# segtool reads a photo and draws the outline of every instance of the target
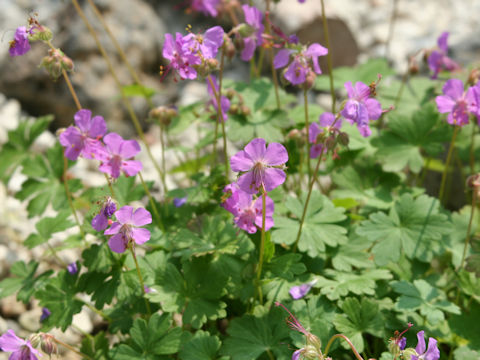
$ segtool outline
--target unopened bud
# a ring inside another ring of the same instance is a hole
[[[244,37],[242,38],[248,37],[254,33],[255,31],[255,29],[251,26],[247,24],[243,23],[244,24],[240,24],[237,28],[237,32],[241,35],[239,36]]]
[[[312,345],[317,351],[321,349],[321,340],[315,335],[311,333],[308,333],[306,336],[307,344]]]
[[[178,114],[176,110],[172,108],[170,108],[163,106],[158,106],[150,111],[149,116],[149,118],[157,120],[160,124],[164,126],[168,126],[171,122],[172,118],[176,116]]]
[[[289,139],[296,140],[301,137],[300,131],[297,129],[293,129],[287,134],[287,138]]]
[[[414,348],[406,348],[406,349],[402,351],[403,358],[405,359],[409,359],[413,356],[414,356],[418,357],[419,355]]]
[[[328,136],[325,142],[325,147],[326,145],[327,150],[331,150],[335,148],[336,144],[336,140],[334,135],[330,135],[332,136]]]
[[[65,131],[66,131],[66,128],[60,128],[58,129],[57,129],[55,134],[57,138],[58,137]]]
[[[207,65],[210,69],[211,70],[215,70],[217,69],[219,64],[218,60],[217,60],[213,58],[210,58],[206,60]]]
[[[320,354],[319,353],[318,349],[311,345],[307,345],[304,347],[304,351],[302,353],[304,359],[318,359]]]
[[[63,56],[61,59],[62,68],[67,71],[69,72],[73,71],[74,65],[73,61],[68,57],[67,56]]]
[[[408,71],[410,75],[414,75],[418,73],[419,71],[419,65],[417,61],[414,57],[411,57],[409,60],[409,65]]]
[[[233,59],[236,53],[235,45],[234,44],[230,37],[226,36],[224,39],[225,53],[226,55],[230,60]]]
[[[233,114],[237,114],[239,111],[239,106],[236,104],[232,104],[229,110],[229,112]]]
[[[480,69],[476,68],[474,70],[473,68],[471,72],[470,73],[467,81],[469,82],[467,83],[473,86],[476,85],[480,78]]]
[[[348,134],[344,132],[340,132],[338,135],[338,140],[340,144],[344,146],[348,146],[349,142],[349,138]]]
[[[52,32],[50,29],[44,26],[40,25],[33,25],[31,29],[31,34],[29,37],[29,41],[42,41],[46,42],[51,41],[53,37]]]
[[[303,88],[307,90],[311,89],[314,86],[316,78],[316,74],[312,71],[310,70],[306,76],[305,81],[303,84]]]
[[[33,345],[31,346],[35,348],[38,347],[40,345],[41,337],[41,335],[37,333],[36,333],[29,335],[28,341]]]
[[[240,107],[240,111],[243,115],[247,116],[251,114],[251,112],[250,108],[245,105],[243,105]]]
[[[61,50],[57,49],[50,49],[48,53],[49,55],[43,58],[41,63],[38,67],[44,67],[49,74],[52,78],[56,79],[61,76],[63,70],[69,71],[73,70],[73,64],[72,60],[65,55]]]
[[[231,89],[227,89],[226,92],[225,96],[230,100],[232,100],[234,97],[236,92],[234,91],[236,90]]]
[[[49,355],[56,354],[58,351],[57,345],[55,341],[53,336],[49,334],[42,333],[41,340],[41,347],[42,351]]]

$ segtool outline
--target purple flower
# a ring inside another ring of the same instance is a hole
[[[32,347],[32,345],[28,340],[24,340],[16,336],[16,335],[12,329],[9,329],[6,333],[0,336],[0,350],[7,352],[12,352],[9,358],[11,360],[38,360],[36,355],[41,356],[41,354],[39,351]]]
[[[123,171],[126,176],[133,176],[142,170],[142,164],[140,161],[132,160],[126,160],[132,158],[139,153],[141,149],[140,146],[136,140],[125,140],[119,135],[115,133],[110,133],[105,136],[103,140],[106,146],[105,150],[98,156],[102,163],[99,168],[100,171],[108,174],[114,178],[118,178],[120,176],[120,172]]]
[[[191,6],[193,10],[202,12],[206,15],[209,15],[215,18],[218,14],[217,8],[220,2],[220,0],[192,0]]]
[[[9,48],[9,52],[10,56],[18,56],[23,55],[29,51],[31,47],[28,40],[29,32],[24,25],[17,28],[15,33],[14,38],[10,43]]]
[[[42,309],[42,313],[40,318],[40,322],[42,322],[46,320],[51,314],[51,312],[48,308],[44,307]]]
[[[429,339],[428,345],[428,349],[426,349],[424,336],[424,332],[423,330],[417,333],[418,342],[415,349],[418,355],[419,356],[412,355],[410,360],[438,360],[440,357],[440,352],[437,346],[437,340],[431,337]]]
[[[215,91],[212,89],[210,81],[207,79],[207,90],[211,98],[210,102],[218,112],[217,96],[216,95],[219,90],[219,86],[215,76],[211,75],[210,75],[214,84],[215,88]],[[229,99],[225,96],[222,95],[220,99],[221,112],[224,123],[228,118],[228,114],[227,116],[228,111],[230,108],[230,103]]]
[[[152,223],[151,213],[143,208],[139,208],[134,212],[132,206],[125,206],[114,213],[118,221],[112,224],[111,227],[104,232],[105,235],[114,235],[110,238],[108,243],[112,251],[119,253],[124,252],[130,241],[134,241],[137,244],[142,244],[146,242],[150,239],[150,231],[139,227]]]
[[[344,107],[341,112],[341,114],[348,122],[352,124],[356,123],[361,135],[365,137],[371,135],[371,131],[369,127],[369,120],[376,120],[381,116],[382,112],[381,104],[375,99],[371,98],[371,88],[362,82],[356,82],[355,89],[350,81],[344,84],[349,98],[346,102]]]
[[[201,53],[203,59],[215,58],[218,52],[218,49],[222,46],[223,42],[224,31],[223,28],[219,26],[215,26],[207,30],[203,35],[199,34],[195,36],[196,43]]]
[[[152,289],[149,287],[145,285],[144,284],[144,289],[145,293],[148,293],[152,292]]]
[[[187,201],[187,197],[182,197],[180,198],[174,198],[173,201],[174,206],[178,208],[179,207],[183,206]]]
[[[85,158],[90,159],[95,158],[102,150],[102,146],[99,140],[106,133],[107,129],[106,124],[102,116],[96,116],[91,119],[91,110],[83,109],[77,112],[74,116],[75,126],[71,126],[60,134],[59,139],[61,145],[65,147],[65,156],[71,160],[76,160],[80,154]]]
[[[477,106],[474,92],[476,92],[472,87],[465,91],[461,80],[457,79],[449,79],[444,85],[442,90],[444,94],[436,97],[436,102],[439,113],[449,113],[447,117],[447,121],[449,124],[462,126],[468,124],[470,112],[474,112]]]
[[[302,298],[309,292],[312,287],[316,282],[316,280],[311,281],[311,282],[299,285],[300,286],[294,286],[290,288],[289,293],[294,300],[297,300]]]
[[[78,268],[76,262],[72,262],[74,263],[70,263],[67,267],[67,271],[72,275],[74,275],[78,272]]]
[[[326,149],[323,148],[323,143],[317,141],[318,135],[324,133],[325,130],[328,134],[331,130],[331,128],[335,130],[339,130],[342,124],[340,119],[335,120],[335,115],[329,112],[325,112],[319,116],[319,123],[312,123],[309,128],[309,142],[314,145],[310,147],[310,158],[317,158],[321,154],[326,152]]]
[[[170,61],[169,69],[171,67],[177,71],[182,79],[195,79],[197,76],[197,72],[193,66],[201,64],[202,60],[198,53],[195,50],[196,46],[194,34],[189,34],[185,37],[180,33],[176,33],[175,41],[171,34],[167,33],[165,36],[165,40],[163,48],[163,56]]]
[[[397,344],[399,346],[400,350],[404,350],[405,349],[407,340],[406,337],[402,337],[402,339],[401,337]]]
[[[109,197],[107,197],[99,213],[92,220],[91,224],[92,226],[95,230],[100,231],[105,230],[108,226],[109,218],[113,215],[116,210],[116,205],[114,201]]]
[[[292,360],[299,360],[301,355],[304,351],[303,347],[302,349],[299,349],[295,351],[292,355]]]
[[[433,72],[432,79],[436,79],[438,76],[438,74],[441,70],[452,71],[459,69],[459,65],[454,61],[447,56],[448,52],[447,40],[449,35],[449,32],[443,32],[437,41],[438,47],[440,49],[432,51],[427,60],[429,67]]]
[[[224,192],[231,192],[230,197],[223,202],[222,206],[234,215],[234,221],[237,226],[251,234],[255,233],[257,231],[257,227],[262,229],[262,198],[260,197],[254,200],[252,194],[245,192],[236,186],[236,184],[230,184],[225,187]],[[274,224],[273,220],[274,206],[274,202],[270,197],[266,196],[266,206],[265,211],[266,215],[265,220],[265,231],[269,230]]]
[[[245,16],[245,20],[247,24],[251,27],[251,34],[243,39],[244,41],[244,46],[243,50],[241,54],[241,59],[245,61],[249,61],[253,56],[255,50],[257,46],[261,46],[262,42],[262,35],[264,30],[263,19],[263,15],[261,11],[255,7],[247,5],[243,5],[242,8]]]
[[[261,187],[267,192],[273,190],[285,181],[286,175],[283,170],[283,166],[288,160],[288,154],[284,146],[278,143],[271,143],[266,149],[266,141],[262,138],[256,138],[246,145],[244,150],[240,151],[231,158],[231,167],[233,171],[245,172],[239,178],[237,182],[241,190],[251,194],[256,194]]]

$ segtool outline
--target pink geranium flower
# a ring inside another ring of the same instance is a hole
[[[0,350],[7,352],[12,352],[9,358],[11,360],[38,360],[37,356],[42,356],[40,352],[34,348],[33,348],[31,343],[27,340],[22,339],[16,336],[13,330],[9,329],[6,333],[0,336]]]
[[[449,113],[447,117],[447,121],[449,124],[461,126],[467,125],[469,121],[469,114],[474,113],[477,106],[473,87],[464,92],[463,82],[458,79],[450,79],[444,84],[443,89],[444,95],[436,96],[436,102],[439,113]]]
[[[263,15],[260,10],[253,6],[246,5],[242,5],[246,23],[251,27],[251,34],[243,38],[244,43],[244,47],[241,54],[241,59],[245,61],[249,61],[253,56],[254,52],[257,47],[262,45],[262,35],[264,30],[263,19]]]
[[[141,149],[140,146],[136,140],[125,140],[119,135],[115,133],[110,133],[105,136],[103,140],[106,146],[104,151],[98,156],[102,163],[99,168],[100,171],[108,174],[114,178],[118,178],[122,171],[128,176],[133,176],[142,170],[142,162],[134,160],[129,160],[139,153]]]
[[[96,158],[102,150],[102,145],[100,140],[106,132],[107,130],[106,124],[102,116],[97,116],[91,117],[92,113],[89,109],[80,109],[74,116],[74,121],[76,126],[70,126],[60,134],[59,139],[61,145],[65,147],[65,156],[69,159],[74,161],[80,155],[88,159]]]
[[[104,232],[105,235],[113,235],[109,240],[108,244],[112,251],[119,253],[124,252],[130,242],[132,241],[137,244],[142,244],[146,242],[150,239],[150,231],[139,227],[152,223],[151,213],[143,208],[139,208],[134,211],[132,206],[125,206],[114,213],[117,221],[112,224],[111,227]]]
[[[262,187],[266,191],[270,191],[280,185],[285,181],[286,175],[283,169],[284,164],[288,161],[288,154],[284,146],[278,143],[271,143],[267,149],[265,140],[261,138],[256,138],[246,145],[244,149],[231,157],[231,167],[233,171],[244,172],[237,181],[240,189],[250,194],[256,194]]]
[[[459,69],[460,67],[458,64],[447,56],[448,52],[447,40],[449,35],[449,32],[443,32],[437,41],[438,46],[437,50],[432,51],[427,60],[429,67],[433,72],[431,79],[437,79],[438,75],[441,70],[453,71]]]

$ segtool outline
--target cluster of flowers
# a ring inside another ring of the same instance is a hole
[[[274,203],[272,199],[265,194],[284,183],[286,176],[285,172],[283,171],[284,165],[288,160],[288,154],[284,146],[278,143],[270,143],[267,148],[264,138],[256,138],[246,145],[244,149],[230,158],[232,171],[242,172],[237,181],[237,182],[227,185],[224,189],[226,195],[222,203],[223,207],[234,215],[234,222],[240,228],[250,233],[255,233],[257,228],[262,228],[262,196],[253,198],[260,190],[265,198],[265,230],[269,230],[274,225],[273,221]]]
[[[124,140],[119,134],[109,132],[106,136],[107,128],[102,116],[92,116],[91,110],[81,109],[74,116],[75,126],[71,126],[60,133],[59,140],[61,144],[65,149],[65,156],[69,159],[75,161],[80,156],[89,159],[95,159],[100,160],[99,170],[116,179],[122,172],[127,176],[133,176],[142,170],[142,162],[131,159],[141,151],[140,146],[136,140]],[[151,214],[143,208],[139,208],[134,212],[132,206],[124,206],[116,212],[116,203],[108,196],[103,204],[99,214],[92,219],[92,227],[98,231],[104,231],[104,235],[113,235],[109,240],[109,245],[113,252],[123,253],[131,241],[137,244],[142,244],[150,239],[150,233],[147,229],[139,228],[152,222]],[[118,222],[109,220],[114,214]],[[109,229],[105,230],[110,225]]]
[[[468,89],[464,90],[464,85],[462,81],[458,79],[450,79],[443,86],[443,95],[437,96],[436,99],[437,108],[440,113],[448,113],[447,122],[452,125],[463,126],[469,124],[469,116],[472,115],[476,116],[480,126],[480,81],[474,86],[468,87]]]
[[[428,348],[425,343],[424,331],[418,331],[417,336],[418,341],[416,348],[406,348],[407,340],[403,335],[414,325],[409,322],[407,329],[406,329],[400,333],[397,330],[394,337],[390,339],[389,346],[390,351],[395,358],[402,358],[413,360],[438,360],[440,357],[440,351],[438,348],[436,339],[429,337],[428,344]]]

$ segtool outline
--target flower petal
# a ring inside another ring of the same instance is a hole
[[[124,141],[122,137],[119,134],[115,133],[109,133],[103,138],[103,142],[104,142],[109,152],[113,154],[120,154],[121,146]]]
[[[150,212],[145,209],[140,207],[134,212],[132,220],[132,224],[135,226],[143,226],[151,223],[152,221],[152,217],[150,213]]]
[[[141,162],[137,160],[129,160],[127,161],[123,161],[122,164],[122,169],[125,173],[128,176],[132,176],[136,175],[139,171],[141,171],[143,166]]]
[[[279,143],[270,143],[267,148],[263,158],[268,166],[277,166],[285,164],[288,160],[288,155],[287,151],[283,145]]]
[[[100,213],[93,218],[91,224],[93,228],[97,231],[101,231],[106,229],[108,226],[108,219],[103,212],[102,210]]]
[[[137,244],[142,244],[146,242],[150,239],[151,234],[150,231],[144,228],[133,228],[132,231],[132,237]]]
[[[26,344],[26,341],[18,337],[12,329],[9,329],[6,333],[1,336],[0,337],[0,347],[3,351],[8,352],[13,352],[19,350],[22,346]]]
[[[452,111],[456,103],[452,98],[448,96],[440,95],[441,96],[437,96],[435,100],[437,105],[437,108],[440,113],[448,113]]]
[[[315,145],[318,135],[323,132],[323,131],[317,123],[315,122],[316,123],[312,123],[309,128],[309,142]]]
[[[365,100],[365,106],[367,110],[369,120],[377,120],[382,114],[382,110],[380,102],[378,100],[371,98]]]
[[[133,224],[132,220],[133,214],[133,207],[127,205],[122,207],[122,208],[115,212],[115,215],[117,219],[120,224]]]
[[[320,115],[319,120],[320,126],[324,127],[328,127],[332,125],[335,121],[335,115],[330,112],[325,112]]]
[[[92,138],[103,137],[103,136],[107,131],[107,127],[104,118],[101,116],[96,116],[94,117],[93,117],[90,124],[90,128],[88,132],[88,136]]]
[[[276,168],[269,168],[265,170],[265,175],[264,180],[265,190],[268,192],[274,189],[280,185],[284,183],[286,176],[285,172],[283,170]]]
[[[444,85],[442,89],[444,94],[451,97],[452,99],[457,100],[461,98],[462,98],[464,91],[463,87],[463,83],[461,80],[457,79],[449,79]]]
[[[424,332],[423,330],[417,333],[417,337],[418,341],[417,345],[415,349],[418,354],[424,354],[426,349],[425,345]]]
[[[254,177],[252,172],[251,171],[242,175],[238,178],[237,183],[240,189],[249,194],[255,194],[258,192],[259,188],[258,184],[255,183]]]
[[[114,222],[109,229],[105,230],[104,235],[112,235],[116,234],[120,231],[121,225],[119,222]]]
[[[281,49],[276,55],[274,59],[274,65],[275,69],[281,68],[287,65],[289,61],[292,50],[286,49]]]
[[[429,339],[428,345],[428,349],[424,357],[425,360],[438,360],[440,357],[440,352],[437,346],[437,340],[431,337]]]
[[[86,109],[81,109],[74,115],[74,119],[76,126],[80,129],[82,133],[87,134],[90,128],[90,121],[92,113],[90,110]]]
[[[260,161],[258,160],[263,160],[266,152],[266,143],[264,139],[262,138],[255,138],[246,145],[244,150],[247,155],[255,162]]]
[[[446,54],[447,54],[448,50],[447,39],[448,41],[449,32],[443,32],[437,40],[438,47]]]
[[[118,253],[123,253],[126,249],[126,247],[128,243],[128,239],[126,239],[123,233],[118,233],[110,238],[108,242],[108,244],[112,251]]]
[[[138,154],[141,150],[139,143],[135,140],[124,140],[121,145],[118,153],[122,158],[127,159],[133,158],[134,156]]]
[[[242,150],[230,158],[230,162],[232,171],[238,172],[239,171],[247,171],[251,169],[253,167],[254,163],[252,159]]]

